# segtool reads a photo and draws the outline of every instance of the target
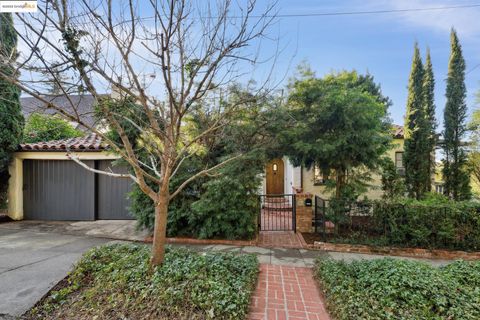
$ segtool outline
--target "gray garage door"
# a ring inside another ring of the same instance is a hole
[[[97,219],[133,219],[128,210],[130,203],[127,196],[132,187],[132,180],[127,178],[119,178],[107,176],[108,175],[98,174],[97,191],[98,200],[97,215]],[[129,171],[124,167],[113,167],[110,161],[103,160],[98,162],[98,169],[104,171],[112,171],[116,173],[126,173]]]
[[[51,220],[95,220],[95,202],[94,173],[87,170],[72,161],[52,160],[24,160],[24,215],[26,219]],[[86,164],[93,167],[93,161],[85,161]]]
[[[69,160],[24,160],[24,219],[47,220],[84,220],[107,219],[133,219],[128,210],[129,202],[126,196],[131,189],[131,179],[116,178],[94,173]],[[112,167],[110,161],[95,161],[83,161],[89,166],[104,170],[110,167],[116,172],[126,172],[125,168]]]

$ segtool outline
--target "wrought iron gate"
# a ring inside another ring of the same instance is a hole
[[[318,196],[315,196],[314,221],[315,234],[316,233],[321,233],[325,242],[326,236],[326,216],[327,200],[323,199]]]
[[[260,231],[296,231],[296,199],[294,194],[281,194],[279,195],[260,195],[260,201],[261,207],[259,215],[259,220],[258,222]]]

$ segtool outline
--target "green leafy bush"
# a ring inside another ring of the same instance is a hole
[[[29,143],[64,139],[78,137],[83,134],[81,131],[77,130],[67,121],[57,116],[39,114],[37,113],[33,113],[28,117],[24,130],[24,142]]]
[[[474,251],[480,250],[480,203],[472,201],[452,201],[440,194],[427,194],[423,200],[417,200],[409,198],[396,198],[388,200],[366,201],[358,201],[346,206],[334,220],[327,216],[335,225],[337,232],[326,235],[328,241],[344,243],[361,244],[384,246],[413,247],[436,249],[448,249]],[[329,209],[327,213],[333,210]]]
[[[59,290],[51,292],[41,305],[29,313],[31,319],[45,318],[50,319],[222,319],[242,319],[246,317],[251,295],[254,289],[258,272],[258,261],[255,255],[236,255],[229,253],[214,253],[198,254],[185,249],[175,249],[167,247],[165,261],[160,267],[150,270],[149,262],[150,248],[144,245],[116,244],[93,249],[86,253],[69,276],[67,286]]]
[[[480,262],[468,262],[458,261],[444,267],[436,268],[421,262],[398,260],[387,258],[368,261],[363,260],[349,263],[326,260],[318,260],[316,264],[316,276],[325,294],[329,311],[337,319],[480,319]]]
[[[256,233],[257,217],[259,210],[258,187],[260,183],[260,174],[263,169],[263,161],[250,157],[245,157],[233,163],[228,164],[223,168],[219,170],[219,175],[212,178],[200,178],[192,182],[170,203],[168,216],[167,231],[168,237],[185,236],[203,239],[208,238],[239,239],[252,239]],[[135,186],[130,196],[132,201],[131,210],[136,218],[139,226],[153,231],[154,217],[154,208],[152,200]],[[189,173],[180,170],[172,183],[173,188],[184,180]],[[184,168],[191,168],[202,164],[191,160]]]
[[[189,224],[195,226],[193,236],[201,238],[252,239],[255,235],[259,208],[258,187],[261,183],[259,174],[263,169],[263,162],[252,157],[242,159],[226,166],[221,171],[221,176],[204,184],[205,192],[201,195],[200,199],[192,204],[192,212],[189,217]]]
[[[441,196],[434,196],[421,201],[406,199],[388,202],[378,201],[373,204],[373,218],[375,226],[382,235],[384,242],[389,245],[396,245],[416,247],[439,248],[470,250],[480,250],[480,203],[468,201],[457,202],[448,200]]]

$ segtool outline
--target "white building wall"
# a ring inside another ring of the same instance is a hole
[[[283,157],[284,164],[285,170],[285,174],[284,193],[286,194],[290,194],[294,192],[293,188],[300,188],[301,186],[301,167],[294,167],[293,165],[287,157]]]
[[[285,181],[284,182],[284,194],[289,194],[292,192],[293,180],[293,167],[291,163],[288,158],[284,157],[282,159],[284,163],[284,177]]]
[[[293,167],[293,186],[296,188],[301,188],[302,186],[302,170],[301,166],[297,167]]]

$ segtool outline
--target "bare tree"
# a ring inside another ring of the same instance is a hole
[[[255,0],[236,1],[152,0],[147,1],[77,0],[48,0],[38,5],[39,12],[31,15],[19,14],[16,21],[16,30],[22,42],[20,49],[22,53],[17,66],[23,71],[22,80],[15,79],[6,74],[0,74],[2,78],[17,84],[24,92],[42,100],[68,119],[75,121],[102,137],[116,153],[130,165],[133,173],[128,175],[155,203],[155,222],[151,264],[157,265],[163,262],[168,209],[169,202],[192,180],[211,173],[227,163],[241,157],[241,153],[234,155],[217,165],[193,173],[175,190],[171,190],[170,181],[196,145],[228,124],[228,117],[243,103],[227,104],[211,104],[218,94],[232,83],[249,78],[262,56],[261,41],[272,40],[265,34],[275,19],[275,2],[259,9]],[[109,136],[84,122],[72,102],[72,110],[66,110],[43,98],[40,74],[49,73],[54,80],[59,69],[69,73],[69,89],[62,88],[62,79],[58,79],[57,86],[65,93],[72,93],[72,82],[80,92],[88,92],[97,98],[99,111],[107,125],[118,133],[121,143],[112,141]],[[192,111],[200,106],[216,115],[207,128],[194,136],[186,132],[185,124]],[[101,93],[115,91],[117,101],[132,99],[142,116],[131,116],[118,113]],[[142,150],[148,157],[140,157],[136,144],[126,132],[125,123],[136,128],[143,141]],[[266,91],[268,78],[254,91],[259,95]],[[116,175],[110,171],[102,174]],[[269,63],[275,60],[270,56]]]

